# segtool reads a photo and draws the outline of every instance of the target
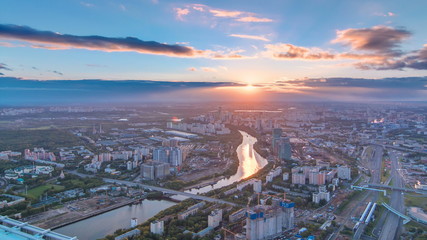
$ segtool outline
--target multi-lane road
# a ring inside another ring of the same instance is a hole
[[[383,153],[383,148],[380,146],[376,145],[374,151],[373,155],[369,162],[371,173],[370,183],[373,184],[379,184],[381,179],[381,169]],[[366,225],[365,223],[360,223],[359,227],[356,231],[354,235],[353,239],[360,239],[365,229]],[[371,202],[375,202],[377,201],[379,196],[379,192],[374,192],[370,191],[367,195],[371,197]],[[365,201],[361,201],[360,205],[361,204],[363,204],[363,207],[367,205]]]
[[[394,213],[387,211],[386,215],[387,214],[385,222],[382,228],[381,234],[379,238],[381,240],[385,240],[398,239],[401,233],[402,227],[402,219]],[[390,151],[389,154],[391,162],[391,174],[392,182],[394,187],[403,188],[404,184],[403,178],[399,172],[399,164],[398,159],[396,155],[393,151]],[[390,203],[391,207],[404,214],[404,200],[403,193],[397,190],[393,190],[390,197]]]

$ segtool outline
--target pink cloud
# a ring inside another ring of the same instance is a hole
[[[236,21],[243,22],[265,22],[263,23],[268,22],[273,22],[273,20],[268,18],[261,18],[250,16],[246,16],[248,17],[242,17],[237,19]]]
[[[183,17],[189,14],[190,13],[189,9],[185,8],[174,8],[175,14],[176,14],[176,18],[181,21],[184,21]]]
[[[253,35],[237,34],[230,34],[229,36],[233,37],[249,39],[255,40],[266,41],[266,42],[270,41],[270,40],[262,36]]]

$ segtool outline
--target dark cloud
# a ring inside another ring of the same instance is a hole
[[[0,72],[0,75],[4,75],[4,74]]]
[[[404,55],[400,57],[379,60],[377,61],[364,61],[356,63],[356,67],[367,70],[371,69],[380,70],[403,70],[404,68],[408,68],[420,70],[427,70],[427,44],[422,49]]]
[[[423,90],[427,90],[427,77],[408,77],[404,78],[391,78],[375,79],[353,78],[320,78],[306,79],[286,81],[280,81],[275,84],[282,86],[295,86],[317,88],[341,87],[352,88],[359,88],[382,89],[402,89]]]
[[[404,29],[396,29],[391,27],[385,26],[375,26],[371,28],[352,29],[348,29],[342,30],[337,32],[337,38],[333,42],[337,43],[341,43],[350,46],[354,50],[371,51],[376,52],[380,54],[391,55],[396,56],[402,53],[396,49],[400,44],[401,42],[411,36],[411,32]]]
[[[144,41],[134,37],[117,38],[98,36],[79,36],[66,34],[62,34],[49,31],[41,31],[25,26],[21,26],[9,24],[9,25],[0,24],[0,38],[26,41],[35,44],[34,47],[53,49],[82,48],[92,50],[97,50],[110,52],[117,51],[133,51],[141,53],[156,54],[175,56],[190,57],[202,53],[197,51],[190,47],[185,46],[165,44],[153,41]]]
[[[0,69],[11,71],[13,70],[11,69],[6,65],[8,64],[0,63]]]
[[[63,73],[55,70],[51,71],[51,72],[56,74],[59,75],[63,76]]]

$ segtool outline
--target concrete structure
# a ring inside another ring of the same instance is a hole
[[[289,180],[289,173],[283,173],[283,181],[285,181]]]
[[[219,226],[221,221],[222,221],[222,209],[214,209],[208,216],[208,227],[210,227],[215,228]]]
[[[304,173],[292,173],[292,184],[305,184],[306,180],[305,175]]]
[[[256,179],[253,184],[253,189],[255,193],[261,193],[262,189],[262,181],[257,179]]]
[[[138,224],[138,219],[136,218],[132,218],[131,221],[131,225],[130,223],[131,228],[135,228]]]
[[[418,222],[425,224],[427,224],[427,215],[423,210],[423,209],[416,207],[409,207],[408,214],[409,216]]]
[[[311,169],[309,173],[309,184],[318,185],[324,185],[326,181],[326,175],[324,171],[319,172],[317,169]]]
[[[268,206],[264,205],[259,205],[247,211],[246,216],[246,239],[251,240],[269,239],[282,233],[284,229],[292,229],[294,225],[294,209],[295,203],[290,203],[284,202],[277,198],[274,198],[272,205]]]
[[[319,188],[319,192],[315,193],[313,193],[312,197],[312,201],[316,203],[317,204],[322,200],[326,200],[326,202],[329,202],[330,198],[330,193],[326,190],[326,186],[320,186]]]
[[[243,208],[234,212],[229,215],[229,220],[230,222],[234,222],[244,217],[246,213],[246,209]]]
[[[141,231],[138,229],[134,229],[116,237],[115,236],[115,240],[126,240],[130,238],[131,237],[136,236],[141,234]]]
[[[338,178],[347,180],[351,180],[351,168],[347,166],[340,166],[337,168],[338,172]]]
[[[161,221],[157,220],[150,223],[150,232],[154,234],[157,234],[162,235],[164,231],[164,221]]]
[[[143,177],[144,178],[154,180],[152,179],[162,178],[167,176],[170,175],[170,165],[167,163],[158,162],[154,161],[150,161],[143,164],[141,164],[141,173]]]
[[[183,220],[187,218],[187,217],[195,214],[199,209],[205,205],[205,202],[200,202],[200,203],[193,205],[188,208],[183,212],[178,214],[178,218],[179,220]]]
[[[0,239],[5,240],[43,240],[41,239],[50,240],[78,240],[78,237],[71,237],[60,234],[47,229],[43,229],[38,227],[9,218],[5,216],[0,216]]]

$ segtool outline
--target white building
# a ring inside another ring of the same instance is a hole
[[[221,221],[222,221],[222,209],[215,209],[209,214],[208,219],[208,227],[210,227],[215,228],[219,226]]]
[[[256,178],[256,182],[255,180],[253,184],[253,189],[255,193],[261,193],[262,189],[262,181],[257,179]]]
[[[289,173],[283,173],[283,181],[285,181],[289,180]]]
[[[154,234],[157,234],[162,235],[164,231],[164,221],[160,221],[156,220],[156,221],[150,223],[150,232]]]
[[[317,204],[322,200],[326,200],[326,202],[329,202],[330,198],[330,191],[329,193],[326,189],[326,186],[320,186],[319,188],[319,192],[317,193],[313,193],[312,197],[312,201],[316,203]]]
[[[340,166],[336,169],[338,169],[338,178],[347,180],[351,180],[351,168],[347,166]]]

